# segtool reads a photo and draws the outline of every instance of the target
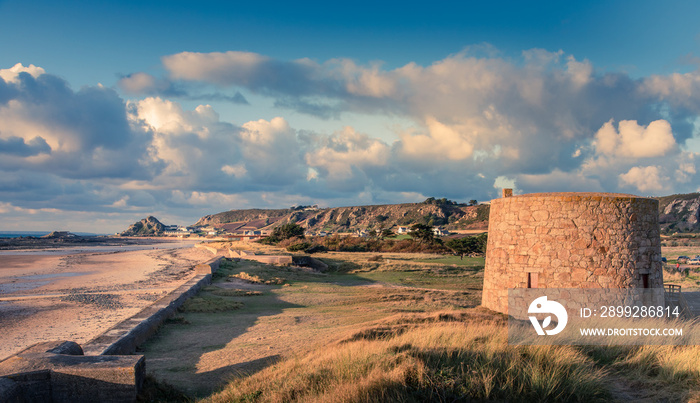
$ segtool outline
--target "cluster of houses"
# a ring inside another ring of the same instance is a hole
[[[236,230],[230,230],[224,227],[216,227],[210,226],[202,227],[170,225],[164,229],[163,235],[183,237],[195,234],[210,236],[221,236],[233,241],[251,241],[258,240],[270,235],[271,231],[266,230],[241,228]],[[304,235],[308,237],[324,237],[333,235],[363,237],[369,237],[371,231],[365,230],[358,230],[352,233],[334,233],[327,231],[305,231]],[[408,234],[411,230],[411,226],[398,226],[394,231],[397,235]],[[449,236],[450,232],[440,227],[433,227],[433,232],[435,236]]]
[[[446,236],[450,235],[450,232],[440,227],[435,227],[435,225],[432,229],[435,236]],[[407,226],[399,226],[396,231],[397,234],[407,234],[411,231],[411,227]]]
[[[223,228],[219,228],[211,226],[200,227],[190,226],[166,225],[162,234],[166,236],[176,236],[181,237],[195,234],[199,235],[214,236],[239,237],[253,238],[258,239],[269,235],[270,231],[257,230],[253,229],[253,230],[248,229],[230,232]]]
[[[181,237],[189,235],[194,233],[198,231],[196,227],[190,226],[166,225],[162,235],[169,236],[177,236]]]
[[[332,235],[332,233],[325,231],[308,231],[308,230],[303,234],[307,237],[325,237],[331,235]]]
[[[245,229],[230,231],[228,231],[224,228],[205,227],[200,230],[210,236],[221,236],[233,241],[252,241],[261,239],[270,235],[271,231],[255,229]]]
[[[371,231],[365,230],[358,230],[352,233],[336,234],[339,235],[361,237],[369,237]],[[326,231],[306,231],[304,236],[318,236],[323,237],[333,235],[337,235]],[[410,226],[398,226],[394,231],[397,235],[408,234],[412,231]],[[440,227],[433,227],[433,232],[435,236],[446,236],[450,235],[450,232]]]

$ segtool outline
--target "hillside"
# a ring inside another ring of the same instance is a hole
[[[233,210],[203,217],[194,225],[201,226],[213,226],[231,228],[263,228],[270,229],[289,221],[296,222],[312,231],[349,232],[357,230],[385,229],[397,226],[407,226],[418,223],[444,227],[449,230],[468,229],[487,229],[489,205],[474,206],[459,204],[443,199],[430,198],[421,203],[341,207],[318,209],[309,207],[269,210],[259,209]]]
[[[220,227],[230,231],[244,229],[271,229],[289,221],[299,223],[310,231],[347,232],[358,230],[377,230],[420,223],[443,227],[449,230],[488,229],[489,204],[475,206],[455,203],[448,200],[430,198],[421,203],[340,207],[320,209],[309,207],[301,207],[286,209],[260,209],[232,210],[202,217],[195,225]],[[659,197],[659,219],[662,233],[687,232],[700,232],[700,192]]]
[[[662,232],[666,233],[681,232],[700,232],[700,193],[692,193],[690,194],[680,194],[667,196],[658,198],[659,202],[659,219]]]
[[[127,230],[124,231],[119,235],[124,236],[148,236],[162,233],[165,229],[165,226],[156,218],[152,216],[148,216],[148,217],[137,222],[131,225]]]

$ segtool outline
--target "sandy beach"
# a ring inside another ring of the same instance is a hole
[[[194,276],[193,265],[210,259],[213,255],[208,250],[192,247],[197,241],[183,241],[143,245],[111,246],[92,246],[35,250],[1,251],[0,256],[0,361],[35,343],[51,340],[69,340],[85,344],[121,321],[137,313]]]

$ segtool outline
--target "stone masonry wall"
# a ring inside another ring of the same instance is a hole
[[[643,288],[645,279],[650,288],[663,287],[657,200],[630,195],[599,193],[541,193],[495,199],[491,202],[482,305],[493,310],[508,313],[508,288]]]

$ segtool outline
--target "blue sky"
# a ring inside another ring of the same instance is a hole
[[[332,4],[325,2],[96,2],[0,1],[0,229],[113,232],[151,213],[168,223],[190,224],[202,215],[235,208],[286,207],[294,204],[347,205],[420,201],[432,195],[460,201],[493,199],[501,186],[514,186],[517,192],[564,191],[600,191],[655,195],[697,191],[698,115],[700,111],[700,30],[696,22],[700,4],[693,2],[610,1],[588,2],[359,2]]]

